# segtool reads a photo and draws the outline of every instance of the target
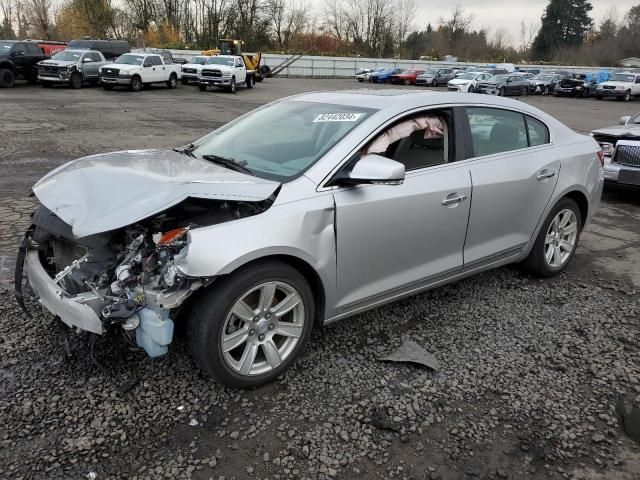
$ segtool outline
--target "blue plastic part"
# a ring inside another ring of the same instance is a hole
[[[137,313],[140,320],[140,324],[136,330],[136,343],[151,357],[157,357],[168,353],[168,346],[171,342],[173,337],[174,323],[168,316],[168,311],[163,312],[164,315],[159,314],[151,308],[145,307]]]

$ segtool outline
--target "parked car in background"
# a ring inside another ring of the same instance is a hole
[[[207,60],[212,57],[206,56],[194,56],[189,59],[188,63],[182,65],[182,78],[181,80],[183,84],[187,84],[191,82],[197,82],[200,73]]]
[[[501,75],[510,73],[507,70],[499,68],[491,68],[489,69],[483,70],[484,72],[489,73],[492,75]]]
[[[424,70],[410,69],[411,70],[406,70],[400,73],[392,75],[390,78],[390,82],[394,84],[401,84],[408,85],[415,84],[417,76],[425,72]]]
[[[487,80],[479,82],[476,88],[476,93],[482,93],[503,96],[512,95],[519,96],[528,94],[530,86],[529,79],[526,75],[514,73],[515,74],[505,74],[492,76]]]
[[[99,80],[99,68],[108,63],[101,52],[93,50],[75,50],[68,49],[55,53],[51,59],[41,61],[38,64],[38,79],[43,87],[49,87],[55,84],[63,84],[68,85],[75,89],[79,89],[86,83],[98,84]]]
[[[558,74],[544,73],[540,73],[532,78],[530,81],[530,93],[535,94],[543,95],[547,95],[553,92],[557,83],[564,77]]]
[[[368,68],[359,68],[355,75],[355,79],[359,81],[360,82],[364,82],[366,74],[371,73],[375,70],[374,69]]]
[[[600,145],[605,155],[604,170],[604,176],[605,182],[612,185],[636,187],[640,189],[640,113],[633,116],[625,116],[620,119],[619,125],[593,130],[591,134]]]
[[[449,91],[456,91],[474,93],[476,90],[478,83],[487,80],[492,76],[490,74],[482,72],[467,72],[449,81],[447,85]]]
[[[541,69],[537,68],[526,68],[522,69],[517,69],[517,72],[522,73],[529,73],[535,76],[540,74],[542,71]]]
[[[68,49],[79,50],[96,50],[102,53],[107,61],[112,61],[121,55],[130,52],[130,46],[127,41],[119,40],[104,40],[82,39],[76,39],[70,41],[67,46]]]
[[[457,71],[454,76],[457,78],[463,74],[465,73],[474,72],[483,72],[482,68],[475,66],[467,66]]]
[[[0,88],[9,88],[14,86],[16,78],[21,78],[33,83],[37,81],[37,63],[47,58],[37,43],[33,41],[24,41],[0,40]]]
[[[384,68],[376,68],[369,72],[363,74],[363,81],[367,82],[371,82],[371,76],[379,72],[381,72],[386,69]]]
[[[393,69],[387,69],[377,72],[372,73],[369,78],[369,81],[375,83],[388,83],[393,75],[399,74],[405,70],[397,67]]]
[[[565,78],[556,83],[554,90],[554,96],[562,96],[579,97],[584,98],[589,97],[595,93],[597,89],[597,84],[592,76],[589,80],[586,74],[576,74],[569,78]]]
[[[416,85],[420,85],[437,86],[445,85],[451,80],[455,77],[455,73],[453,69],[447,68],[443,68],[439,69],[432,69],[428,70],[421,74],[416,77]]]
[[[198,77],[198,86],[201,91],[206,91],[208,87],[219,87],[235,94],[237,86],[245,86],[249,89],[253,88],[255,81],[254,72],[248,72],[242,57],[233,55],[217,55],[209,58]]]
[[[133,91],[140,91],[143,87],[155,84],[162,83],[166,84],[168,88],[176,88],[181,76],[181,66],[176,64],[166,64],[161,54],[144,54],[128,53],[120,56],[114,63],[102,66],[99,70],[100,80],[105,90],[111,90],[115,86],[126,86]]]
[[[623,101],[628,101],[633,97],[640,96],[640,74],[628,72],[617,73],[613,73],[608,81],[598,84],[596,90],[595,95],[598,100],[600,100],[606,97],[613,97]]]
[[[22,278],[23,269],[41,305],[71,328],[128,339],[154,357],[166,354],[173,342],[174,322],[183,322],[189,348],[198,367],[220,383],[235,388],[253,388],[279,377],[301,354],[315,328],[471,275],[512,263],[520,263],[537,275],[547,278],[561,273],[573,259],[583,229],[588,226],[599,205],[602,187],[600,147],[591,137],[578,134],[541,110],[510,99],[444,92],[436,95],[405,91],[316,92],[297,95],[262,106],[185,147],[95,154],[58,167],[35,184],[32,190],[39,204],[30,220],[33,225],[21,245],[15,278]]]

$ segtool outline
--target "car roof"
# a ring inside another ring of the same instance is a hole
[[[415,92],[411,90],[395,89],[366,89],[361,89],[337,91],[322,91],[305,93],[287,98],[294,101],[314,102],[365,108],[372,108],[380,110],[404,110],[415,108],[451,104],[488,104],[521,110],[535,109],[522,102],[502,97],[471,94],[462,94],[458,92],[426,91]]]

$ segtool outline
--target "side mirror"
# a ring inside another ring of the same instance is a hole
[[[632,118],[629,116],[622,116],[619,121],[619,125],[626,125],[629,121]]]
[[[363,157],[356,163],[350,172],[339,178],[337,183],[354,185],[365,184],[394,185],[402,184],[405,177],[405,168],[403,164],[377,154],[371,154]]]

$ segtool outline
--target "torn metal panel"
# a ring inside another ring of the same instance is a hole
[[[89,156],[68,163],[54,170],[39,181],[32,189],[41,203],[72,227],[73,235],[78,238],[115,229],[140,221],[179,203],[189,197],[205,199],[254,202],[266,200],[277,190],[279,183],[234,171],[197,158],[192,158],[173,151],[157,150],[138,150]]]
[[[435,357],[415,342],[411,340],[406,340],[401,346],[388,356],[381,358],[381,360],[385,361],[402,362],[415,363],[423,365],[436,371],[440,368],[439,363]]]

